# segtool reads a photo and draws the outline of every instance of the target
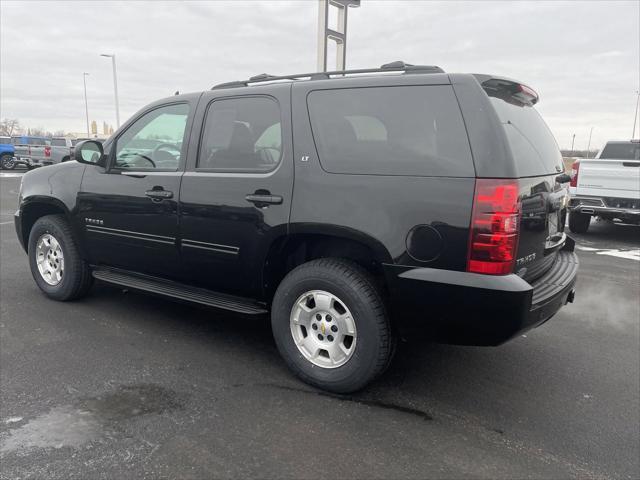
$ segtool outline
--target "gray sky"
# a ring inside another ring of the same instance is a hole
[[[90,119],[116,124],[110,59],[99,57],[100,53],[116,53],[122,121],[149,102],[175,93],[208,89],[215,83],[246,78],[262,72],[277,74],[315,71],[317,6],[314,1],[225,1],[184,3],[92,2],[0,2],[0,116],[20,119],[24,125],[52,130],[85,131],[82,72],[90,72],[87,82]],[[640,1],[615,2],[439,2],[362,0],[362,8],[349,10],[348,68],[369,67],[400,59],[410,63],[435,64],[450,72],[492,73],[515,78],[533,87],[541,96],[539,109],[554,133],[561,147],[570,147],[572,134],[576,133],[576,149],[586,148],[590,126],[594,126],[592,148],[611,138],[628,139],[631,135],[636,97],[640,84]]]

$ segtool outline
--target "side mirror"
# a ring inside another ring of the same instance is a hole
[[[567,174],[561,174],[556,177],[556,182],[561,184],[570,182],[571,181],[571,177]]]
[[[102,143],[91,140],[85,140],[87,141],[78,142],[75,147],[74,152],[74,159],[80,163],[95,165],[101,165],[104,154]]]

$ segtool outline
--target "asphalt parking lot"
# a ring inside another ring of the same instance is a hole
[[[47,300],[35,286],[13,229],[12,216],[16,205],[20,174],[0,174],[0,478],[321,478],[638,478],[640,474],[640,228],[597,223],[587,235],[576,236],[581,266],[576,300],[545,325],[498,348],[476,348],[402,342],[393,365],[381,379],[356,396],[340,397],[321,393],[294,379],[278,356],[267,322],[186,306],[97,283],[84,300],[65,304]]]

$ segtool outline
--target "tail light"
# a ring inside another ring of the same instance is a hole
[[[571,178],[570,182],[570,186],[573,187],[577,187],[578,176],[579,172],[579,168],[580,162],[575,160],[572,164],[570,178]]]
[[[498,275],[508,274],[513,272],[518,241],[521,207],[519,199],[519,186],[517,180],[487,179],[476,179],[473,208],[470,231],[467,271],[476,273]]]
[[[44,150],[45,157],[50,157],[51,155],[51,148],[50,146],[46,146],[45,145]]]

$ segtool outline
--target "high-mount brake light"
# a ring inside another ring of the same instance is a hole
[[[570,187],[577,187],[577,184],[579,172],[579,168],[580,162],[577,160],[572,163],[571,169],[570,180]]]
[[[521,208],[521,203],[519,199],[519,185],[517,180],[493,179],[476,179],[472,218],[471,220],[467,268],[468,272],[497,275],[509,274],[513,272],[518,243]]]
[[[513,96],[522,100],[526,103],[529,103],[533,105],[537,103],[539,99],[539,95],[534,90],[527,86],[520,83],[517,87],[517,93],[513,94]]]

